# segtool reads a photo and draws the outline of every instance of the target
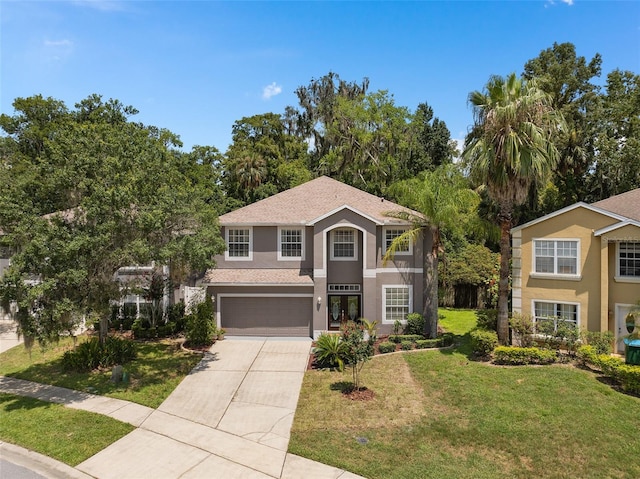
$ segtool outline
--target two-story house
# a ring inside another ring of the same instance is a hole
[[[623,350],[622,338],[628,333],[625,320],[631,309],[640,299],[640,188],[591,204],[577,203],[512,229],[513,247],[512,279],[513,283],[513,311],[528,315],[534,320],[561,318],[574,324],[581,329],[599,332],[614,331],[618,352]]]
[[[342,320],[365,318],[379,321],[381,332],[390,332],[396,320],[404,321],[408,312],[422,311],[423,295],[423,251],[430,246],[430,238],[424,238],[417,244],[411,244],[384,265],[382,259],[390,242],[409,227],[408,223],[387,216],[387,212],[405,209],[399,205],[327,177],[321,177],[221,216],[219,220],[226,247],[225,254],[217,256],[217,267],[206,272],[203,283],[214,300],[218,326],[225,328],[229,335],[318,337],[321,332],[339,329]]]

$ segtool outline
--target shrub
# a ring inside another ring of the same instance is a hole
[[[399,344],[401,344],[401,349],[406,351],[407,350],[412,350],[413,348],[414,343],[411,341],[403,341]]]
[[[530,316],[524,315],[524,316],[519,313],[513,313],[512,317],[509,322],[511,328],[514,334],[514,338],[521,347],[531,347],[533,344],[533,340],[534,326]]]
[[[491,330],[495,331],[497,328],[497,317],[498,313],[497,309],[482,309],[475,312],[477,320],[477,327],[480,329]]]
[[[597,354],[597,348],[591,345],[580,346],[577,352],[578,358],[585,364],[591,365],[601,370],[603,374],[612,378],[617,381],[625,392],[636,394],[640,394],[640,366],[630,365],[625,364],[623,360],[619,358],[610,356],[609,354]]]
[[[440,345],[438,345],[444,347],[448,346],[451,346],[454,342],[454,334],[450,333],[445,333],[439,338],[440,340]]]
[[[180,302],[169,306],[167,310],[167,319],[168,323],[174,323],[174,333],[180,333],[184,331],[186,322],[185,317],[185,304],[182,302]]]
[[[396,350],[396,344],[391,342],[385,341],[387,342],[383,342],[378,345],[378,351],[382,354],[393,352]]]
[[[337,367],[341,372],[344,368],[344,355],[346,346],[342,341],[339,335],[335,334],[328,334],[322,333],[316,342],[316,344],[313,353],[320,367]]]
[[[584,345],[579,347],[577,351],[577,357],[580,362],[584,365],[592,364],[595,365],[598,354],[597,349],[592,345]]]
[[[525,348],[521,347],[499,346],[493,350],[494,358],[494,362],[498,364],[517,365],[540,364],[549,364],[556,361],[557,355],[555,351],[548,350],[535,347],[529,347]]]
[[[471,330],[470,337],[471,335],[471,341],[472,351],[474,355],[481,357],[489,356],[494,349],[498,344],[498,339],[496,331],[492,331],[480,329]]]
[[[407,319],[405,328],[404,333],[410,335],[418,335],[422,337],[424,333],[424,329],[425,321],[421,313],[414,312],[407,315]]]
[[[583,338],[586,343],[594,348],[596,354],[610,354],[612,351],[612,347],[614,339],[614,334],[610,331],[602,332],[585,331],[583,334]]]
[[[78,345],[74,350],[65,352],[62,358],[62,364],[64,369],[79,372],[92,370],[101,367],[110,367],[117,364],[123,364],[135,359],[136,355],[135,342],[114,337],[107,337],[102,345],[98,338],[92,338],[85,342]]]
[[[213,304],[210,297],[207,294],[205,300],[197,305],[195,313],[188,318],[186,328],[186,339],[190,346],[206,346],[213,343],[216,327],[214,323],[214,317]]]
[[[629,365],[625,364],[620,364],[617,368],[615,375],[615,379],[619,381],[623,390],[627,392],[640,395],[640,366]]]
[[[433,348],[439,347],[441,343],[441,339],[423,339],[421,340],[416,340],[415,345],[416,349],[420,349]]]
[[[407,341],[414,342],[418,340],[424,339],[424,336],[420,335],[416,335],[414,334],[410,335],[406,334],[408,335],[390,335],[388,339],[392,342],[396,343],[400,343],[404,341]]]

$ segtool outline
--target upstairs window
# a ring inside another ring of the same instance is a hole
[[[629,278],[640,278],[640,243],[636,242],[621,242],[618,246],[618,262],[619,276]]]
[[[248,260],[252,259],[251,238],[251,228],[228,228],[226,231],[227,246],[226,259],[231,260]]]
[[[304,241],[303,230],[299,228],[279,228],[279,259],[302,259],[303,255]]]
[[[390,247],[392,242],[398,237],[405,233],[407,229],[399,228],[384,228],[384,252],[388,251]],[[400,255],[407,255],[412,253],[412,246],[410,241],[408,241],[403,244],[399,246],[395,253],[395,254]]]
[[[569,275],[574,276],[578,275],[578,240],[534,240],[534,269],[535,273],[554,275]]]
[[[357,260],[356,232],[352,229],[341,228],[331,231],[331,260]]]

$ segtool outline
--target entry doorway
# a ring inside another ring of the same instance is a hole
[[[627,317],[630,315],[633,305],[629,304],[615,304],[616,322],[616,353],[624,354],[625,350],[625,346],[623,339],[633,332],[634,328],[633,323],[627,321]]]
[[[329,305],[328,310],[328,330],[338,330],[343,322],[350,320],[353,321],[361,317],[361,295],[352,294],[350,295],[328,295],[328,301]]]

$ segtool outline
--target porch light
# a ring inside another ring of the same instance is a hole
[[[318,296],[317,300],[317,304],[320,305],[322,301],[322,297],[320,296]]]

